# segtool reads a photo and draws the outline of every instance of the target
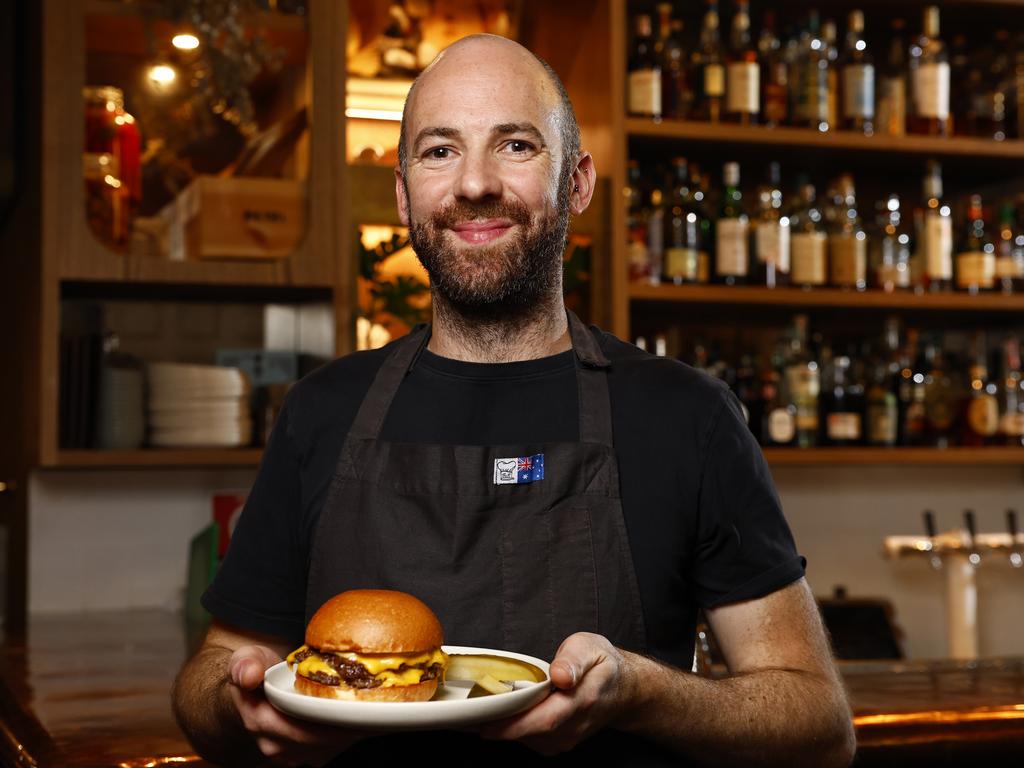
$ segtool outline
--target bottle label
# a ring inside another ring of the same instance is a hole
[[[904,135],[906,128],[906,90],[905,83],[902,77],[885,77],[880,80],[878,115],[877,126],[880,131],[890,135]]]
[[[1000,420],[1000,426],[999,431],[1006,436],[1015,437],[1024,437],[1024,412],[1020,411],[1011,411],[1004,414]]]
[[[1016,260],[1011,256],[997,258],[995,268],[996,278],[1001,280],[1018,278],[1023,276],[1021,270],[1024,266],[1024,262]]]
[[[756,256],[759,262],[766,264],[774,264],[778,272],[786,273],[790,272],[790,229],[788,225],[784,225],[777,221],[762,221],[757,224],[755,232],[755,240]]]
[[[776,408],[770,412],[768,422],[768,432],[771,442],[778,444],[789,444],[794,439],[796,430],[795,418],[793,412],[786,408]]]
[[[726,112],[757,114],[760,110],[759,95],[760,91],[759,74],[759,68],[756,62],[732,62],[727,65]]]
[[[704,67],[704,94],[708,97],[720,97],[724,95],[725,91],[725,80],[724,69],[721,64],[709,64]]]
[[[859,413],[849,412],[835,412],[827,414],[826,420],[826,428],[829,439],[834,440],[859,440],[861,435],[861,417]]]
[[[952,395],[948,387],[937,382],[927,387],[925,394],[925,408],[927,420],[933,429],[941,434],[950,429],[954,420],[954,410],[952,400]]]
[[[943,120],[949,117],[950,67],[947,62],[923,63],[914,70],[913,79],[915,107],[915,112],[918,116]]]
[[[873,119],[874,113],[875,74],[873,64],[850,64],[843,69],[844,115],[849,118],[858,117],[865,119]]]
[[[689,248],[673,248],[666,249],[664,263],[664,275],[665,279],[676,282],[697,282],[699,275],[699,253],[697,249]]]
[[[833,284],[839,286],[863,286],[866,280],[866,267],[867,263],[866,246],[866,238],[861,238],[851,235],[834,235],[829,240],[831,260],[831,279]]]
[[[744,276],[748,274],[748,221],[745,216],[736,218],[722,218],[717,221],[716,228],[716,268],[719,275]]]
[[[973,432],[984,437],[991,437],[998,431],[1000,420],[997,400],[994,396],[984,393],[972,399],[968,407],[967,417],[968,423]]]
[[[793,232],[791,238],[792,279],[795,283],[803,285],[824,285],[827,280],[826,266],[827,262],[826,255],[827,238],[825,234],[820,232]]]
[[[630,72],[628,78],[629,110],[630,114],[658,117],[662,114],[661,95],[662,97],[661,74],[660,69],[644,69]]]
[[[953,271],[952,264],[952,222],[950,217],[935,213],[926,216],[924,236],[926,275],[933,280],[951,280]]]
[[[910,270],[905,263],[883,263],[877,267],[877,283],[880,288],[887,291],[891,291],[896,289],[909,288],[911,284],[911,279]]]
[[[804,121],[816,125],[829,120],[829,94],[828,69],[811,62],[811,65],[805,65],[802,70],[803,74],[803,83],[798,92],[797,107],[797,116]]]
[[[978,289],[990,289],[994,287],[996,268],[995,253],[975,252],[964,252],[957,255],[957,286],[963,290]]]
[[[867,409],[867,426],[869,442],[875,445],[895,445],[897,441],[898,411],[895,401],[869,405]]]

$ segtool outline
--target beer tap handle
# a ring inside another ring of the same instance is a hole
[[[977,532],[975,514],[973,510],[969,509],[964,511],[964,521],[968,537],[969,561],[972,565],[979,565],[981,558],[976,546],[976,538]]]
[[[930,510],[925,510],[923,513],[924,526],[928,537],[934,541],[937,534],[936,530],[934,513]]]
[[[1007,526],[1010,537],[1010,553],[1009,557],[1011,565],[1015,568],[1021,568],[1024,564],[1024,557],[1018,545],[1018,527],[1017,514],[1014,509],[1007,509],[1006,514]]]

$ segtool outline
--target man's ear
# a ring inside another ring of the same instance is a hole
[[[409,210],[409,202],[406,188],[400,166],[396,165],[394,170],[395,174],[395,190],[398,214],[401,222],[404,226],[409,226],[410,221]]]
[[[569,198],[569,206],[572,214],[579,215],[584,212],[589,205],[594,193],[596,182],[596,171],[593,158],[589,152],[582,152],[578,159],[571,178],[572,189]]]

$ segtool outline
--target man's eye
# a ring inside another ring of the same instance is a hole
[[[436,147],[427,151],[426,156],[430,159],[435,159],[439,160],[448,158],[450,154],[450,150],[446,147]]]
[[[532,149],[532,145],[525,141],[521,140],[511,140],[507,146],[514,153],[524,153],[528,152]]]

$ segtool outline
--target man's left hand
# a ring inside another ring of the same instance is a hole
[[[577,633],[568,637],[560,646],[550,668],[550,677],[555,690],[544,700],[532,708],[511,718],[490,724],[480,731],[483,738],[517,740],[543,755],[554,755],[571,749],[595,732],[614,722],[618,714],[626,708],[635,687],[633,668],[626,655],[602,636],[590,633]]]

